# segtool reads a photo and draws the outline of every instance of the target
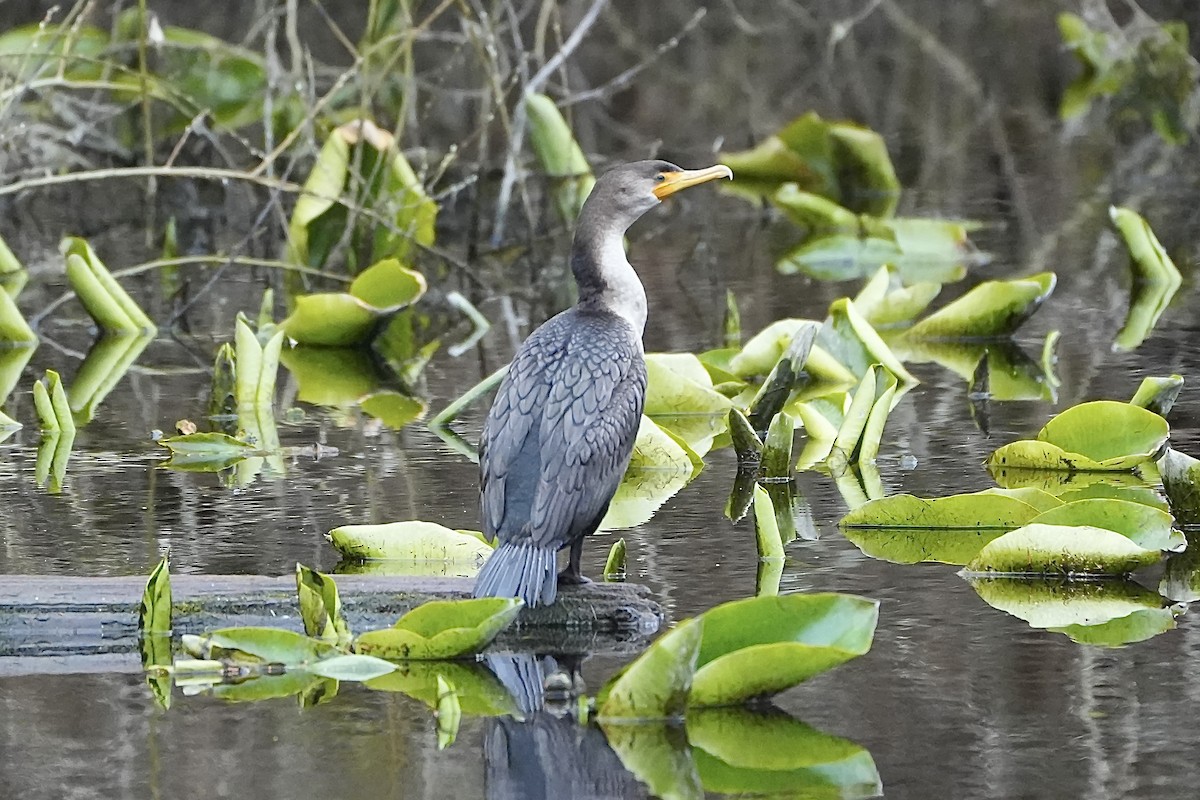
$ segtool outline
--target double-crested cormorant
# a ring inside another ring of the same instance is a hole
[[[529,607],[554,602],[558,580],[566,584],[586,582],[580,570],[583,538],[598,528],[628,464],[640,423],[647,381],[641,340],[647,315],[646,292],[624,252],[623,235],[636,220],[671,193],[733,173],[724,165],[688,171],[664,161],[642,161],[614,168],[598,179],[579,214],[569,263],[578,286],[579,303],[542,324],[519,348],[486,419],[480,447],[482,524],[486,537],[500,541],[478,576],[474,596],[521,597]],[[556,581],[556,552],[570,545],[569,564]]]

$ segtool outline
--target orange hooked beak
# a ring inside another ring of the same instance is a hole
[[[652,191],[656,198],[661,200],[683,189],[719,178],[733,179],[733,171],[722,163],[702,169],[663,173],[665,179],[656,185]]]

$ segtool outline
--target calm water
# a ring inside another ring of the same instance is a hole
[[[739,84],[697,89],[677,145],[656,115],[658,89],[626,114],[646,139],[661,137],[679,162],[710,163],[712,142],[734,130],[761,133],[814,105],[830,116],[853,115],[885,132],[906,186],[901,213],[974,218],[986,223],[974,241],[995,258],[943,293],[948,300],[980,280],[1054,270],[1060,280],[1053,296],[1016,338],[1035,362],[1048,331],[1059,330],[1057,388],[1038,399],[990,404],[986,435],[970,416],[965,380],[932,362],[910,366],[921,382],[889,419],[878,467],[884,491],[939,495],[994,486],[981,462],[999,444],[1035,433],[1053,412],[1087,399],[1130,397],[1143,376],[1181,373],[1189,382],[1170,417],[1174,447],[1200,457],[1200,291],[1193,277],[1200,250],[1196,152],[1114,141],[1104,129],[1075,137],[1059,134],[1049,102],[1031,87],[1059,84],[1051,15],[1036,24],[1036,65],[1001,78],[985,54],[971,61],[990,96],[1024,98],[965,119],[932,63],[913,58],[914,41],[888,51],[909,70],[878,105],[872,102],[870,72],[843,75],[844,51],[783,94],[756,85],[741,108],[717,102]],[[1200,668],[1200,616],[1184,612],[1174,630],[1117,650],[1085,646],[990,607],[947,565],[896,565],[867,557],[835,529],[850,500],[832,479],[812,472],[796,476],[799,509],[816,537],[790,543],[781,591],[849,591],[882,601],[873,651],[778,698],[780,707],[823,733],[849,740],[869,753],[888,798],[1179,798],[1193,796],[1199,782],[1196,673]],[[281,473],[231,487],[214,476],[164,470],[150,431],[204,416],[212,354],[231,334],[234,313],[255,311],[264,285],[280,285],[278,276],[235,265],[182,317],[182,325],[152,341],[77,436],[61,494],[36,487],[31,382],[51,367],[70,385],[94,339],[76,301],[63,305],[41,326],[42,339],[3,408],[28,426],[0,444],[0,574],[143,575],[166,547],[179,574],[285,574],[298,561],[329,571],[339,559],[320,534],[338,524],[420,518],[453,527],[477,528],[476,467],[418,424],[391,430],[353,405],[332,409],[304,402],[295,376],[281,369],[277,413],[283,445],[322,446],[323,457],[290,456]],[[177,692],[170,710],[157,709],[133,657],[98,660],[82,672],[52,675],[0,657],[0,795],[7,797],[403,797],[408,798],[641,797],[649,791],[608,747],[600,731],[543,715],[525,724],[466,716],[456,744],[439,753],[429,709],[408,697],[345,683],[328,701],[300,710],[294,697],[242,704]],[[779,317],[823,318],[830,300],[857,291],[859,282],[825,283],[772,269],[790,229],[736,198],[698,189],[641,221],[629,238],[650,298],[647,351],[695,351],[717,346],[726,288],[737,293],[747,336]],[[631,579],[647,584],[675,620],[754,592],[757,562],[751,521],[732,525],[723,514],[735,467],[725,449],[709,455],[704,471],[645,524],[627,532]],[[61,294],[63,281],[54,245],[63,232],[86,232],[113,269],[148,260],[140,186],[124,185],[122,208],[105,207],[96,191],[22,198],[0,225],[34,275],[19,304],[29,313]],[[557,310],[566,240],[559,235],[471,296],[495,326],[479,347],[452,358],[443,345],[424,374],[418,392],[434,412],[509,358],[516,342],[503,323],[506,296],[530,323]],[[1149,339],[1133,353],[1112,351],[1131,295],[1126,258],[1106,223],[1109,203],[1132,204],[1147,215],[1185,274],[1185,283]],[[746,33],[764,20],[712,15],[741,32],[727,41],[708,32],[695,47],[749,72],[786,31]],[[254,201],[232,191],[204,201],[205,234],[222,247],[238,239]],[[125,282],[161,322],[177,307],[155,273]],[[581,126],[613,153],[642,154],[584,111]],[[622,662],[602,653],[582,666],[593,690]],[[679,87],[690,63],[687,47],[667,57],[665,85]],[[463,251],[462,221],[450,213],[440,246]],[[585,572],[600,571],[610,538],[603,536],[585,551]],[[477,407],[457,427],[473,442],[483,417]],[[197,291],[213,272],[184,269],[180,278]],[[462,325],[446,330],[447,345],[466,335]],[[612,55],[593,51],[587,63],[604,66]],[[1159,576],[1138,576],[1153,591]]]

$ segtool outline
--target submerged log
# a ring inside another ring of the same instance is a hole
[[[146,580],[142,576],[81,578],[62,576],[7,576],[0,576],[0,674],[52,671],[94,671],[102,660],[111,670],[114,654],[126,654],[129,660],[115,662],[132,669],[138,668],[137,612]],[[637,652],[658,631],[664,614],[645,587],[618,583],[597,583],[561,588],[554,606],[523,610],[515,625],[501,634],[493,648],[568,655]],[[172,575],[174,634],[179,635],[232,626],[270,626],[302,631],[294,577]],[[468,598],[472,584],[469,579],[348,575],[336,577],[344,613],[352,632],[391,626],[403,613],[428,600]],[[89,666],[85,659],[108,656]]]

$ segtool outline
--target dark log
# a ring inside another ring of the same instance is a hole
[[[95,671],[102,661],[107,669],[139,667],[137,612],[146,580],[142,576],[82,578],[63,576],[8,576],[0,576],[0,673]],[[516,624],[499,636],[492,648],[564,655],[638,652],[658,630],[664,614],[645,587],[618,583],[597,583],[561,588],[555,605],[523,610]],[[174,634],[179,635],[232,626],[273,626],[302,631],[294,577],[172,575]],[[352,632],[391,626],[404,612],[430,599],[468,598],[472,584],[469,579],[348,575],[336,577],[345,616]]]

